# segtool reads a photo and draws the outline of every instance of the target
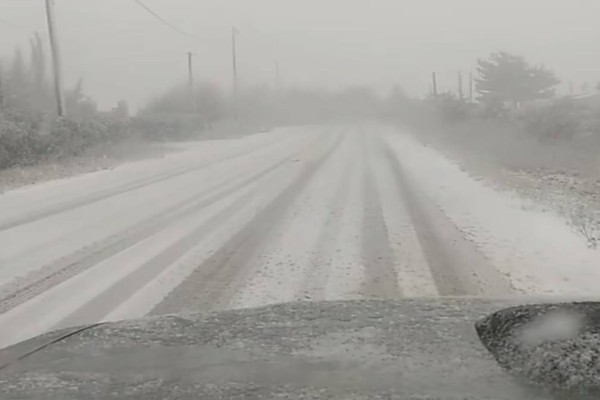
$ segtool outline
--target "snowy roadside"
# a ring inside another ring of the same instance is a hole
[[[532,149],[527,162],[515,162],[512,155],[507,153],[507,149],[496,151],[492,154],[487,154],[490,150],[485,148],[479,149],[478,144],[467,143],[468,134],[453,141],[439,134],[423,134],[413,132],[413,136],[422,143],[436,149],[454,161],[473,178],[494,186],[497,190],[516,192],[522,198],[528,200],[528,204],[524,206],[539,211],[559,214],[590,248],[600,247],[600,165],[585,165],[585,161],[577,162],[572,155],[570,160],[561,159],[553,166],[553,154],[543,154],[543,148]],[[511,145],[518,148],[521,143],[515,142]],[[522,149],[514,149],[520,153],[529,151]]]
[[[36,165],[0,170],[0,193],[26,186],[103,170],[111,169],[128,162],[159,158],[165,155],[179,150],[177,146],[166,143],[153,143],[141,141],[128,141],[117,144],[97,146],[86,151],[83,155],[50,161],[46,161]]]
[[[248,136],[255,135],[259,136],[267,134],[271,131],[271,127],[253,124],[243,127],[239,124],[223,123],[216,126],[210,131],[203,133],[201,137],[190,141],[164,142],[152,142],[134,139],[114,144],[101,144],[87,150],[80,156],[45,161],[35,165],[0,170],[0,194],[18,188],[50,181],[67,178],[99,171],[110,170],[127,163],[162,158],[170,154],[189,150],[201,147],[203,142],[210,141],[233,140]]]
[[[598,294],[597,283],[600,279],[600,252],[588,246],[587,240],[572,225],[572,221],[552,205],[559,197],[559,192],[550,192],[544,184],[532,185],[533,179],[514,178],[511,174],[482,164],[480,169],[472,169],[473,164],[456,159],[455,154],[437,150],[430,145],[420,143],[412,135],[396,131],[388,135],[387,140],[399,156],[406,171],[420,184],[420,188],[443,212],[501,273],[507,276],[516,291],[525,294],[542,294],[584,296]],[[570,197],[564,192],[563,204],[568,208],[581,201],[577,193]],[[547,197],[538,203],[543,194]],[[537,193],[540,198],[536,198],[531,193]]]

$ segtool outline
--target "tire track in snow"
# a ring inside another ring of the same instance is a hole
[[[381,178],[374,173],[372,162],[375,156],[373,151],[372,134],[363,132],[362,137],[363,176],[364,206],[362,237],[362,249],[363,265],[365,269],[365,281],[363,287],[365,296],[369,298],[396,298],[402,295],[397,283],[397,278],[394,266],[394,258],[389,243],[389,235],[386,224],[377,182]]]
[[[300,174],[303,168],[302,164],[294,163],[293,171],[284,170],[262,181],[249,190],[252,194],[242,206],[238,209],[222,224],[218,225],[201,241],[192,249],[166,269],[107,316],[107,320],[130,318],[147,314],[191,275],[205,261],[213,255],[244,226],[252,221],[261,210],[272,201],[273,196],[282,191],[289,185],[290,179]]]
[[[346,165],[343,177],[339,182],[333,200],[327,205],[328,215],[323,226],[317,242],[317,247],[313,252],[310,262],[310,268],[306,273],[300,290],[296,297],[311,301],[323,301],[326,297],[326,288],[330,277],[331,267],[339,251],[337,248],[337,242],[342,226],[342,218],[345,210],[345,206],[349,200],[350,183],[352,175],[355,171],[354,165]],[[349,164],[350,159],[346,159],[344,164]]]
[[[185,279],[197,265],[192,258],[205,259],[220,245],[238,231],[243,222],[251,220],[267,202],[271,200],[272,195],[287,186],[290,175],[296,174],[302,170],[299,164],[290,162],[286,168],[279,169],[259,180],[256,185],[250,185],[204,208],[177,221],[144,240],[104,260],[85,271],[34,297],[25,303],[0,315],[0,347],[13,343],[52,329],[62,328],[71,324],[96,322],[106,318],[116,319],[141,317],[147,313],[167,295],[169,290]],[[315,151],[309,147],[303,151]],[[299,151],[295,147],[292,156]]]
[[[76,326],[93,322],[106,317],[139,290],[204,240],[210,233],[228,220],[235,217],[236,213],[248,202],[253,193],[248,192],[228,206],[201,224],[191,232],[174,243],[149,260],[123,279],[118,282],[65,318],[58,324],[57,328]]]
[[[346,132],[342,132],[344,141],[335,152],[319,169],[315,175],[302,191],[293,199],[284,215],[278,222],[276,229],[272,231],[258,255],[252,259],[252,273],[227,304],[227,308],[247,308],[276,303],[308,300],[305,291],[306,276],[311,270],[320,245],[319,241],[328,217],[332,210],[326,206],[335,202],[336,187],[342,180],[348,158],[347,150],[354,141],[348,139]]]
[[[441,237],[435,223],[426,211],[423,204],[429,200],[418,196],[414,193],[414,187],[408,183],[408,180],[403,171],[400,162],[391,149],[387,147],[386,156],[392,167],[392,172],[402,191],[402,196],[405,200],[411,216],[411,220],[423,249],[439,293],[442,296],[459,296],[475,294],[473,288],[468,288],[467,283],[457,272],[455,267],[452,263],[452,255],[448,245],[452,245],[452,239]]]
[[[42,268],[16,282],[9,282],[0,288],[0,294],[5,293],[0,300],[0,314],[5,312],[19,305],[70,278],[90,268],[108,258],[140,242],[158,232],[174,222],[192,214],[218,201],[222,198],[242,189],[267,176],[288,163],[293,156],[288,156],[272,165],[229,187],[232,182],[222,182],[192,197],[181,202],[160,214],[118,234],[110,237],[87,248],[80,250]],[[314,146],[314,142],[309,146]]]
[[[142,188],[159,183],[200,170],[204,168],[229,161],[240,157],[244,157],[256,151],[261,151],[278,143],[281,139],[270,142],[265,146],[226,156],[226,157],[215,161],[204,163],[191,167],[186,167],[148,178],[143,179],[125,186],[114,189],[110,189],[69,202],[56,205],[25,216],[16,218],[0,223],[0,232],[1,232],[67,211],[83,207],[92,204]]]
[[[295,135],[276,146],[262,152],[254,152],[246,157],[241,157],[226,163],[215,165],[184,177],[179,177],[129,193],[47,218],[0,233],[0,240],[3,244],[0,248],[0,286],[24,277],[47,265],[76,252],[89,247],[144,221],[154,219],[187,198],[191,198],[211,187],[224,183],[233,182],[263,168],[284,155],[292,153],[315,139],[311,134],[304,137]],[[26,193],[15,192],[15,197],[20,198],[26,208],[30,208],[36,202],[29,202]],[[123,180],[117,170],[100,176],[106,181],[112,176],[117,181]],[[178,162],[196,163],[195,153],[192,152]],[[79,197],[66,181],[61,181],[66,193]],[[168,168],[171,162],[160,162],[159,167]],[[223,145],[226,149],[243,147],[239,143],[235,146]],[[79,187],[78,181],[74,179],[72,187]],[[5,197],[0,195],[0,204],[4,204]],[[217,146],[216,156],[223,157]]]
[[[404,296],[408,298],[429,297],[438,297],[439,295],[422,247],[410,217],[400,184],[391,172],[393,168],[385,154],[386,149],[384,141],[378,136],[374,148],[376,152],[372,157],[380,195],[384,220],[388,230],[389,243],[392,253],[397,280],[397,284]]]
[[[385,154],[392,167],[393,173],[408,207],[412,222],[426,257],[439,294],[443,296],[502,295],[510,294],[511,290],[509,282],[479,251],[473,243],[466,239],[458,229],[443,213],[430,198],[420,191],[417,185],[404,171],[401,161],[387,141]]]
[[[232,237],[215,253],[207,260],[202,263],[192,274],[151,311],[152,315],[175,313],[185,311],[208,311],[227,304],[252,271],[248,271],[249,267],[248,260],[255,256],[266,243],[270,233],[274,230],[293,200],[310,181],[320,167],[340,145],[343,136],[338,135],[324,153],[308,165],[301,175],[281,192],[236,234]]]
[[[105,301],[111,302],[111,298],[103,297],[102,294],[111,295],[110,290],[133,273],[146,265],[149,259],[159,256],[165,249],[174,245],[182,238],[194,231],[216,212],[225,208],[232,203],[230,198],[194,215],[180,221],[150,237],[144,241],[121,252],[107,259],[82,273],[33,298],[29,301],[5,313],[0,315],[0,325],[4,327],[0,332],[0,346],[9,343],[16,338],[22,338],[32,336],[52,329],[61,328],[61,321],[66,317],[84,308],[85,312],[85,322],[98,322],[102,317],[102,309],[96,310],[88,305],[100,296]],[[242,197],[234,195],[232,201]],[[143,316],[138,313],[137,317]]]

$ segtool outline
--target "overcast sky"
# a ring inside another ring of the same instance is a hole
[[[543,64],[555,71],[564,82],[563,91],[571,80],[576,88],[586,81],[594,85],[600,80],[600,0],[143,0],[146,4],[170,22],[195,37],[191,39],[172,30],[155,19],[132,0],[55,0],[67,84],[71,85],[82,76],[86,89],[104,109],[125,98],[136,108],[154,94],[186,77],[186,51],[195,52],[195,71],[198,79],[229,86],[231,81],[230,31],[233,25],[238,26],[240,80],[245,85],[260,83],[274,84],[275,78],[275,62],[279,60],[283,84],[287,86],[303,85],[335,87],[350,84],[365,84],[384,91],[397,82],[410,94],[421,95],[428,91],[431,72],[438,71],[441,89],[455,89],[459,69],[466,74],[475,67],[475,60],[499,49],[523,55],[533,64]],[[17,45],[25,48],[29,36],[36,31],[46,32],[44,0],[0,0],[0,20],[16,26],[8,26],[0,21],[0,56],[10,56]]]

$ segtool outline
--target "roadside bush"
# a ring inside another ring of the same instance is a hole
[[[133,134],[146,140],[157,141],[188,140],[199,137],[206,129],[204,120],[201,116],[185,114],[181,115],[156,114],[144,113],[139,116],[132,119],[130,128],[133,132]]]
[[[448,92],[449,93],[443,93],[438,96],[436,103],[436,105],[443,119],[451,122],[463,120],[469,116],[470,109],[470,105],[464,100],[459,98],[452,93]]]
[[[48,132],[43,133],[41,129],[41,117],[18,114],[2,113],[0,117],[0,169],[30,165],[46,160],[80,155],[86,150],[101,143],[115,143],[128,137],[129,123],[112,120],[110,117],[103,118],[99,117],[78,121],[70,119],[61,119],[50,125]]]
[[[27,165],[33,159],[36,152],[36,138],[32,133],[36,125],[33,119],[29,119],[23,115],[15,113],[0,113],[0,168],[6,168],[15,165]]]
[[[526,130],[536,137],[544,141],[568,141],[584,133],[589,127],[585,124],[590,121],[590,109],[584,105],[579,104],[569,99],[562,99],[547,105],[526,108],[517,113],[517,119],[523,122]]]
[[[153,141],[191,140],[200,136],[206,130],[203,118],[198,115],[167,115],[146,113],[131,119],[118,119],[109,114],[98,114],[81,118],[64,118],[44,126],[44,114],[27,114],[12,112],[0,112],[0,169],[32,165],[42,161],[82,155],[87,150],[100,144],[113,144],[132,139]]]

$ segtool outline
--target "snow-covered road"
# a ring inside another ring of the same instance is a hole
[[[498,192],[473,179],[446,158],[398,131],[372,124],[349,126],[292,127],[233,140],[198,142],[181,152],[104,171],[15,190],[0,196],[0,348],[55,328],[101,321],[139,317],[143,315],[257,306],[279,302],[369,298],[452,296],[506,296],[521,293],[582,295],[600,293],[600,255],[589,248],[557,217],[525,209],[519,199]]]

